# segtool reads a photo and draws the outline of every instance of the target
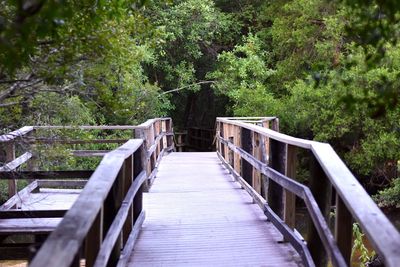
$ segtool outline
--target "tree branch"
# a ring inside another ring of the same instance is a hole
[[[195,85],[208,84],[212,84],[216,82],[214,81],[200,81],[200,82],[192,84],[178,88],[177,88],[170,90],[164,92],[159,94],[158,96],[160,96],[170,93],[180,91],[184,89],[189,88]]]

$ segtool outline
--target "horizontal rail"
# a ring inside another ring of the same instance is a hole
[[[0,174],[0,179],[35,179],[39,180],[46,179],[50,179],[83,178],[88,178],[93,174],[93,170],[73,170],[69,171],[1,171]]]
[[[61,218],[65,215],[66,211],[67,210],[9,210],[1,211],[0,209],[0,219],[24,218]]]
[[[310,149],[311,149],[311,145],[315,142],[303,139],[297,138],[277,132],[260,126],[247,123],[242,123],[244,122],[234,120],[230,120],[223,118],[217,118],[217,121],[220,122],[241,127],[260,134],[269,138],[288,144],[303,148]]]
[[[111,144],[115,143],[116,144],[120,144],[124,143],[128,141],[128,139],[97,139],[77,140],[64,139],[46,138],[28,138],[26,141],[29,143],[53,144]]]
[[[31,126],[24,126],[24,127],[6,134],[0,135],[0,143],[3,142],[9,142],[14,140],[17,138],[22,137],[33,131],[35,129]]]
[[[17,158],[1,167],[0,168],[0,172],[12,171],[17,169],[20,166],[28,161],[32,156],[33,155],[29,152],[26,152]],[[1,179],[1,175],[0,177]]]

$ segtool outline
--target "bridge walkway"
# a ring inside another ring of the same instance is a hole
[[[259,207],[252,202],[252,198],[239,185],[222,165],[215,152],[203,153],[191,153],[172,153],[164,157],[159,166],[158,174],[149,192],[144,197],[144,210],[146,210],[146,219],[129,260],[128,266],[300,266],[301,259],[289,243],[280,242],[283,237],[273,225],[268,221]]]

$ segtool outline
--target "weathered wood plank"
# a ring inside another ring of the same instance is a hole
[[[163,158],[160,164],[158,176],[151,188],[149,193],[145,194],[144,206],[148,214],[127,266],[261,266],[265,265],[274,266],[299,266],[300,259],[288,243],[278,243],[281,237],[272,224],[267,222],[263,212],[256,204],[252,204],[252,199],[233,179],[221,165],[215,153],[171,153]]]
[[[69,178],[73,179],[78,178],[88,178],[93,174],[93,170],[87,170],[77,171],[71,170],[73,171],[4,171],[0,172],[0,178],[3,179],[35,179],[39,180],[48,179],[64,179]]]

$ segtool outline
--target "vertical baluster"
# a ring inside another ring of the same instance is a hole
[[[336,192],[336,203],[335,226],[335,238],[338,246],[346,262],[350,265],[351,261],[352,241],[352,228],[353,220],[351,214],[338,194]]]

